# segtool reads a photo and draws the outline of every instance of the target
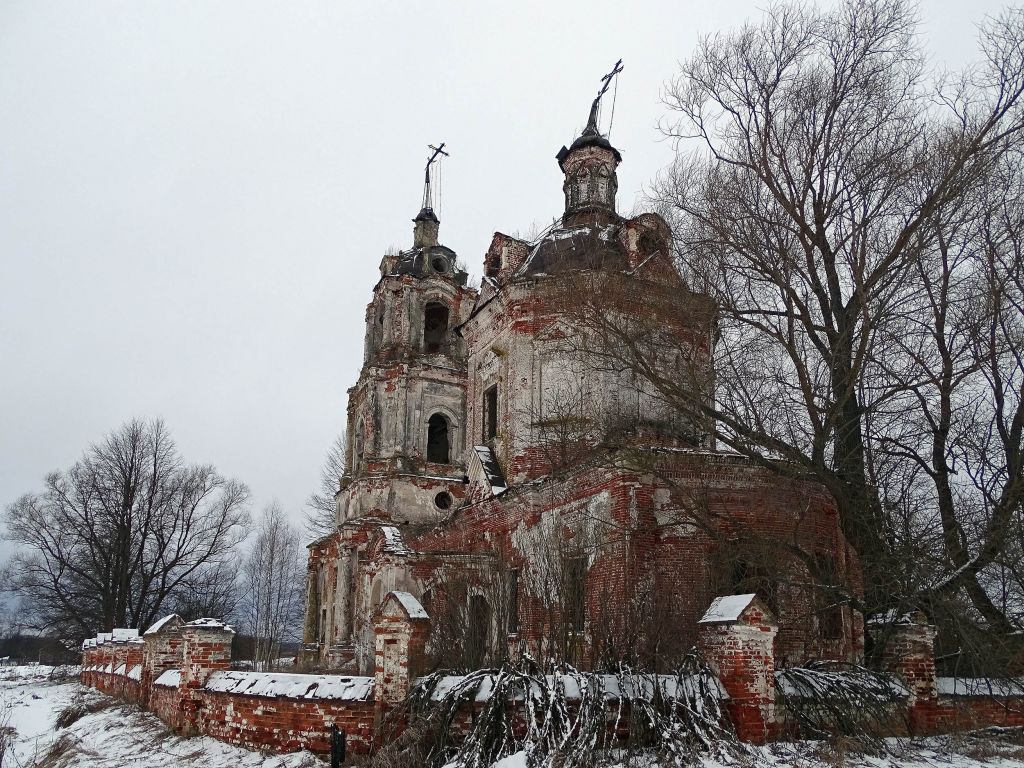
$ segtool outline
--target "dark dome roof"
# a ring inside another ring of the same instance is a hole
[[[578,138],[567,148],[563,146],[556,156],[560,166],[564,172],[564,164],[565,160],[571,152],[577,149],[590,146],[595,146],[609,150],[613,153],[616,161],[621,162],[622,158],[620,153],[610,142],[606,137],[602,135],[592,126],[588,126]]]
[[[619,227],[615,225],[584,226],[552,230],[536,244],[521,270],[521,274],[553,274],[558,272],[584,269],[607,270],[625,270],[629,268],[628,258],[617,237]]]

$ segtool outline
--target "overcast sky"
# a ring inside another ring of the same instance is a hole
[[[0,0],[0,507],[40,485],[45,472],[70,465],[88,444],[133,416],[165,418],[187,460],[214,464],[251,485],[255,509],[276,497],[296,514],[316,484],[323,453],[344,424],[346,393],[360,369],[364,310],[388,246],[409,247],[428,143],[446,141],[451,154],[442,169],[441,237],[476,275],[493,231],[525,232],[561,213],[561,177],[554,155],[582,129],[600,76],[623,57],[612,139],[625,157],[619,173],[619,209],[628,210],[673,152],[655,127],[665,113],[658,92],[702,34],[724,30],[758,14],[762,2],[410,2],[396,3],[127,0],[120,2]],[[936,65],[961,66],[974,56],[976,24],[1002,3],[925,1],[921,30]]]

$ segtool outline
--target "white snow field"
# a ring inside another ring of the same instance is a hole
[[[45,666],[0,667],[0,733],[9,733],[12,739],[5,755],[0,755],[0,768],[295,768],[323,768],[324,762],[307,752],[272,756],[239,748],[205,737],[186,739],[174,735],[152,714],[122,703],[79,684],[76,668],[56,668]],[[834,748],[811,742],[777,744],[750,750],[749,755],[734,759],[703,759],[701,768],[811,768],[815,766],[850,766],[854,768],[1024,768],[1024,733],[1007,731],[1006,739],[980,738],[967,736],[935,738],[910,742],[891,740],[888,745],[892,755],[870,756],[838,752]],[[607,768],[655,768],[657,761],[641,756],[624,761],[608,760]],[[58,729],[56,719],[70,706],[80,707],[82,714],[67,726]],[[526,762],[522,752],[497,762],[493,768],[525,768]]]
[[[186,739],[173,735],[155,715],[121,703],[79,684],[76,668],[55,669],[47,666],[22,667],[0,667],[0,727],[13,728],[12,741],[0,764],[4,768],[163,768],[322,768],[325,764],[308,752],[279,755],[269,755],[232,746],[207,737]],[[84,707],[85,713],[65,728],[56,728],[57,717],[70,705]]]

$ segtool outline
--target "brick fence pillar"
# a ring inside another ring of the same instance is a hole
[[[144,648],[140,686],[140,694],[143,705],[148,707],[152,694],[153,682],[164,672],[171,669],[180,669],[182,665],[184,621],[176,614],[172,614],[157,621],[143,633]]]
[[[95,663],[96,650],[95,643],[95,638],[88,638],[83,641],[80,679],[83,685],[89,686],[93,686],[93,673],[89,670]]]
[[[203,618],[185,624],[182,628],[183,648],[179,689],[181,712],[181,729],[185,735],[193,735],[200,732],[200,712],[202,705],[201,691],[211,674],[216,671],[229,669],[234,630],[216,619]]]
[[[392,591],[386,596],[374,617],[375,645],[375,696],[379,713],[396,705],[406,698],[412,683],[424,670],[424,653],[429,624],[428,614],[416,598],[407,592]]]
[[[910,692],[908,703],[909,726],[912,734],[922,735],[934,732],[939,715],[934,650],[936,628],[928,623],[924,614],[917,612],[903,617],[895,623],[878,623],[872,626],[873,639],[882,646],[880,658],[882,669],[901,678]]]
[[[698,646],[705,660],[717,676],[729,697],[728,708],[739,738],[744,741],[762,743],[774,736],[777,730],[775,711],[774,642],[778,628],[772,613],[755,594],[723,596],[715,599],[698,625]]]

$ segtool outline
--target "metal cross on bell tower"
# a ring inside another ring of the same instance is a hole
[[[431,166],[441,155],[446,157],[450,154],[444,150],[445,144],[443,141],[439,146],[429,145],[427,146],[432,153],[425,166],[425,177],[423,197],[421,209],[433,209],[430,172]]]

